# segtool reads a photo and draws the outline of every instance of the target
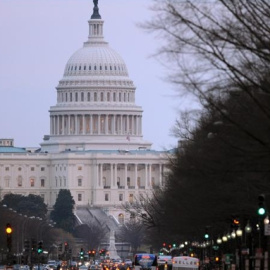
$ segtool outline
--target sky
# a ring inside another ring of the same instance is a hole
[[[56,105],[56,87],[63,74],[65,65],[72,54],[77,50],[82,47],[88,36],[88,22],[93,11],[93,0],[0,0],[0,138],[13,138],[16,147],[38,147],[43,140],[43,136],[50,133],[49,126],[49,107]],[[175,123],[179,108],[186,105],[176,95],[172,85],[164,80],[164,75],[166,71],[156,59],[151,56],[160,45],[160,41],[136,25],[150,19],[155,14],[149,9],[153,0],[99,0],[99,13],[104,21],[104,37],[111,47],[121,55],[127,66],[130,76],[136,87],[136,104],[143,107],[143,136],[145,140],[152,142],[152,149],[158,150],[169,149],[177,145],[177,139],[171,136],[171,129]]]

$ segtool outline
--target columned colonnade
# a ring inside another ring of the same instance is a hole
[[[50,115],[50,125],[51,135],[72,135],[97,134],[95,135],[104,134],[119,134],[123,135],[127,134],[141,136],[142,132],[142,114],[135,114],[124,115],[118,114],[66,114],[64,115]]]
[[[151,189],[156,186],[163,186],[164,166],[166,165],[160,164],[132,163],[101,163],[96,165],[97,167],[96,171],[97,187],[102,187],[106,189]]]

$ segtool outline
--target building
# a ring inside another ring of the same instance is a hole
[[[65,66],[64,74],[57,87],[57,102],[55,106],[50,107],[50,134],[44,136],[43,141],[39,147],[30,149],[15,147],[12,139],[0,139],[0,198],[10,192],[24,195],[33,194],[40,195],[48,206],[53,207],[60,189],[70,189],[77,206],[93,206],[102,208],[119,220],[126,219],[120,207],[126,201],[131,202],[151,192],[155,187],[163,185],[168,153],[164,151],[156,151],[151,149],[151,143],[143,140],[142,123],[143,109],[135,103],[135,94],[136,88],[129,77],[126,65],[120,55],[110,47],[103,37],[103,26],[104,22],[99,14],[98,1],[94,1],[93,13],[89,21],[89,28],[88,39],[79,50],[72,55]]]

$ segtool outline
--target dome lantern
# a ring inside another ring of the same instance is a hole
[[[94,0],[93,2],[94,4],[93,13],[91,17],[91,19],[101,19],[101,17],[99,13],[98,2],[98,0]]]

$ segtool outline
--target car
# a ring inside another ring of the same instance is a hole
[[[161,255],[157,257],[157,262],[159,266],[161,265],[165,265],[165,263],[169,265],[173,264],[172,263],[172,256],[166,255],[168,256],[164,255]]]
[[[19,269],[20,270],[30,270],[30,267],[27,265],[21,265]]]
[[[132,260],[130,259],[125,259],[124,262],[127,266],[132,266]]]
[[[81,270],[88,270],[88,267],[85,265],[81,265],[81,267],[80,265],[78,269]]]
[[[44,269],[47,270],[56,270],[57,266],[54,264],[49,264],[47,265],[46,265]]]

